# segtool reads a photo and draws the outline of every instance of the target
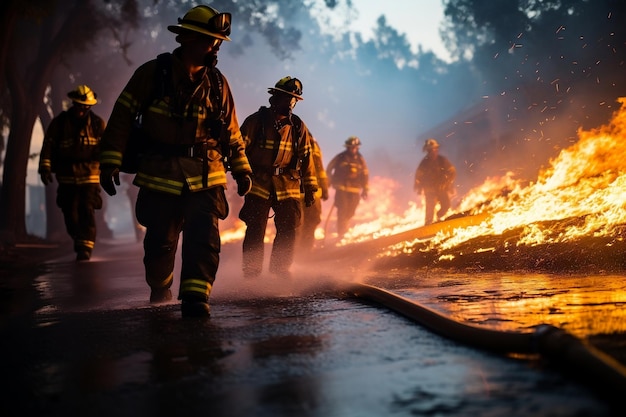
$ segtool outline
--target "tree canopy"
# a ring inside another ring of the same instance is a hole
[[[363,150],[388,163],[378,172],[404,180],[412,175],[423,135],[441,134],[453,159],[462,164],[460,179],[475,182],[506,164],[531,164],[533,158],[515,161],[526,149],[542,157],[539,148],[553,152],[573,137],[580,126],[606,120],[618,96],[626,95],[623,75],[626,50],[626,2],[615,0],[444,0],[446,19],[440,31],[454,59],[447,63],[423,48],[413,53],[405,35],[391,26],[384,15],[377,20],[376,38],[366,41],[357,33],[327,33],[316,13],[333,13],[353,7],[350,0],[301,1],[217,0],[206,3],[233,14],[233,40],[221,48],[219,66],[231,82],[240,118],[267,102],[267,88],[284,75],[295,75],[303,81],[305,100],[296,109],[312,130],[327,155],[334,153],[348,136],[355,134],[364,141]],[[137,65],[177,46],[166,28],[196,3],[184,0],[46,0],[8,0],[0,3],[0,69],[0,124],[8,128],[0,204],[0,229],[20,239],[26,235],[24,198],[30,145],[34,124],[40,119],[44,128],[63,107],[67,92],[80,82],[90,85],[99,95],[98,113],[106,119],[117,96]]]

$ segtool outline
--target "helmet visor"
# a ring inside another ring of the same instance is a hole
[[[181,25],[185,24],[190,25],[196,26],[200,28],[204,29],[209,32],[219,34],[225,36],[230,35],[231,31],[231,13],[218,13],[212,17],[205,23],[200,22],[193,20],[181,18],[178,18],[178,23]]]
[[[297,79],[296,78],[292,78],[292,79],[288,81],[285,83],[286,89],[292,92],[297,95],[302,95],[302,83]]]

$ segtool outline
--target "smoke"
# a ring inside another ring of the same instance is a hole
[[[489,70],[482,71],[472,63],[463,62],[443,63],[428,55],[417,55],[419,66],[398,68],[391,59],[383,59],[373,44],[362,45],[360,50],[348,49],[348,39],[331,39],[322,35],[315,20],[302,13],[291,16],[290,23],[302,33],[299,50],[290,50],[290,58],[280,59],[264,37],[245,25],[236,27],[232,34],[232,42],[223,43],[218,58],[218,67],[227,78],[233,92],[239,122],[262,106],[269,104],[267,89],[287,74],[303,81],[303,97],[294,110],[302,119],[320,144],[326,165],[340,151],[346,138],[356,134],[362,141],[361,151],[369,166],[371,178],[380,178],[385,183],[393,183],[391,212],[402,213],[412,204],[422,204],[412,190],[413,175],[423,155],[421,148],[424,138],[433,137],[441,143],[441,153],[450,159],[457,169],[457,203],[464,194],[490,177],[504,176],[511,172],[518,178],[532,180],[553,156],[576,140],[576,128],[606,115],[612,103],[592,104],[585,91],[577,92],[563,81],[552,86],[554,94],[538,102],[533,80],[525,81],[507,91],[487,91],[497,83],[489,81],[488,75],[502,70],[502,59],[494,59]],[[128,51],[133,63],[130,67],[119,66],[119,71],[99,90],[103,101],[95,110],[106,119],[117,96],[136,67],[160,53],[177,47],[173,34],[164,29],[153,38],[136,38]],[[240,198],[230,194],[231,213],[224,228],[236,227]],[[161,29],[172,23],[173,15],[161,15]],[[329,213],[333,197],[324,204],[324,217]],[[357,210],[357,215],[368,215],[365,205]],[[503,74],[513,81],[515,73]],[[478,80],[488,80],[483,86]],[[115,204],[115,197],[108,204]]]
[[[318,258],[304,258],[297,259],[290,268],[291,278],[281,277],[268,272],[269,255],[271,251],[271,244],[266,244],[265,253],[264,269],[261,275],[253,279],[243,277],[242,268],[242,251],[241,242],[235,242],[223,246],[218,274],[212,291],[211,300],[215,302],[222,300],[234,300],[302,296],[310,296],[329,292],[337,293],[348,283],[363,279],[367,275],[369,267],[366,260],[360,260],[356,263],[349,258],[339,261],[329,259],[323,261]],[[361,259],[357,256],[353,259]]]

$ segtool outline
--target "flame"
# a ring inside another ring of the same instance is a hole
[[[560,243],[574,240],[582,236],[607,236],[614,233],[615,229],[626,222],[626,177],[622,163],[626,154],[626,144],[622,139],[626,134],[626,98],[620,98],[621,106],[608,124],[588,131],[578,129],[579,141],[562,152],[550,162],[550,166],[539,174],[537,182],[522,188],[519,183],[507,184],[510,192],[490,202],[490,210],[496,210],[492,216],[479,225],[435,236],[430,246],[448,249],[477,236],[486,235],[499,235],[508,230],[518,227],[525,227],[516,245],[535,245],[549,243]],[[538,226],[539,222],[581,217],[582,222],[577,222],[555,235],[552,231]]]
[[[560,152],[538,176],[536,183],[515,179],[513,173],[509,172],[502,176],[488,178],[479,186],[469,191],[448,215],[491,213],[481,224],[438,233],[430,242],[430,249],[449,249],[478,236],[499,235],[510,229],[523,227],[523,231],[515,245],[533,245],[571,241],[583,236],[607,236],[626,223],[626,174],[622,166],[626,156],[626,119],[626,98],[619,98],[620,106],[608,124],[589,130],[578,129],[578,142]],[[399,183],[390,178],[374,177],[370,180],[369,200],[362,200],[351,223],[352,227],[341,241],[336,241],[333,218],[329,218],[332,210],[333,194],[324,205],[323,219],[316,232],[316,239],[332,238],[337,246],[385,237],[421,227],[424,223],[423,201],[409,201],[407,209],[402,213],[394,213],[395,208],[403,206],[394,199],[394,191],[399,188]],[[548,228],[543,228],[537,223],[568,218],[581,218],[556,234]],[[246,226],[239,222],[236,226],[222,232],[222,241],[225,243],[243,239]],[[404,242],[393,249],[410,253],[415,242]],[[268,230],[265,241],[271,241],[274,230]]]
[[[393,211],[400,205],[394,196],[395,191],[399,188],[398,182],[393,179],[377,176],[370,179],[368,200],[361,200],[351,223],[351,227],[343,239],[336,246],[341,246],[391,235],[418,227],[423,223],[424,215],[423,209],[414,202],[409,202],[409,207],[403,214],[397,214]],[[325,230],[332,238],[336,238],[336,234],[331,230]],[[328,229],[334,228],[334,222],[330,222]],[[330,213],[328,209],[324,218]],[[329,201],[333,200],[332,194]]]
[[[237,220],[233,226],[227,229],[220,232],[221,243],[224,244],[236,242],[243,240],[245,236],[246,226],[244,222]]]

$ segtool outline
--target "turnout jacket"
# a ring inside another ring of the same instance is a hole
[[[456,170],[450,161],[442,155],[438,155],[435,159],[427,155],[423,158],[418,167],[415,174],[414,189],[416,192],[433,193],[440,191],[450,191],[456,176]]]
[[[319,145],[316,140],[312,137],[312,157],[315,169],[318,186],[319,187],[315,195],[317,198],[321,198],[324,194],[328,197],[328,180],[326,171],[324,167],[323,160],[323,156]]]
[[[329,177],[331,185],[337,190],[353,193],[361,193],[361,190],[368,193],[369,173],[367,165],[362,155],[358,152],[352,155],[349,150],[345,150],[334,157],[328,165],[326,171]]]
[[[186,69],[178,57],[179,47],[171,56],[171,83],[163,82],[172,86],[171,91],[165,88],[163,97],[154,96],[159,84],[156,59],[147,62],[137,69],[123,90],[116,102],[102,139],[101,163],[120,167],[123,155],[131,138],[131,131],[137,114],[142,112],[143,148],[145,148],[133,184],[160,192],[180,195],[186,187],[193,192],[217,186],[226,187],[227,179],[224,158],[228,159],[234,177],[251,173],[238,124],[233,97],[226,78],[218,72],[217,77],[221,85],[220,104],[210,99],[217,94],[212,89],[208,67],[197,82],[192,82]]]
[[[262,105],[259,110],[246,118],[241,127],[241,131],[246,147],[246,153],[254,172],[252,188],[249,193],[268,200],[273,192],[279,201],[291,198],[300,199],[301,188],[315,193],[318,188],[315,169],[311,154],[312,150],[311,143],[313,138],[304,122],[297,116],[293,114],[282,123],[276,122],[272,110]]]
[[[55,173],[57,180],[60,184],[99,184],[99,164],[100,140],[102,133],[105,129],[105,121],[91,111],[82,119],[75,117],[70,111],[64,111],[52,120],[44,136],[39,163],[39,172],[48,171]]]

